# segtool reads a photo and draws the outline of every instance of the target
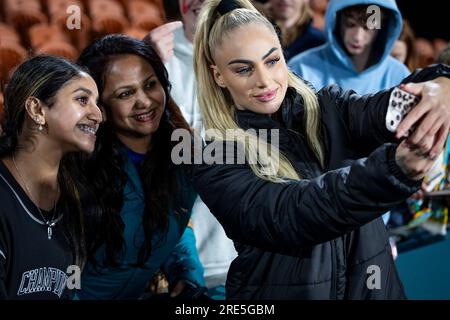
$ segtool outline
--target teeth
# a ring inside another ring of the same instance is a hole
[[[95,135],[96,133],[96,129],[87,125],[83,124],[79,125],[78,124],[78,128],[83,131],[87,133],[90,133]]]
[[[141,121],[145,121],[150,119],[153,115],[154,114],[154,110],[150,111],[144,114],[142,114],[135,116],[136,119]]]

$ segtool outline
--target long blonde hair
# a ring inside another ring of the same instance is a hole
[[[222,88],[216,84],[210,66],[215,64],[212,55],[213,50],[221,45],[221,41],[224,34],[238,27],[252,23],[260,23],[276,34],[272,24],[247,0],[233,0],[241,7],[221,16],[216,9],[222,0],[207,0],[204,5],[198,21],[194,44],[194,66],[198,87],[198,99],[206,129],[214,129],[219,132],[222,137],[226,137],[226,130],[235,129],[234,140],[243,144],[246,160],[254,159],[258,161],[250,163],[251,168],[257,177],[274,182],[283,182],[289,179],[296,180],[301,179],[286,157],[279,153],[279,157],[275,158],[273,154],[274,149],[271,145],[272,154],[261,152],[261,147],[268,151],[266,142],[255,135],[241,130],[235,120],[234,102],[227,90]],[[320,112],[316,95],[303,81],[287,70],[288,74],[288,86],[293,88],[302,96],[306,110],[304,121],[308,143],[323,167],[324,160],[323,149],[319,137]]]

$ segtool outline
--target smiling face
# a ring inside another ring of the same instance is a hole
[[[286,93],[288,82],[288,71],[277,36],[267,26],[257,23],[251,23],[225,34],[221,45],[213,51],[213,57],[216,65],[211,66],[216,83],[221,87],[227,89],[231,95],[236,108],[240,110],[249,110],[257,113],[268,114],[275,113],[280,107]]]
[[[93,79],[85,73],[81,73],[81,75],[66,83],[55,95],[51,107],[44,105],[43,110],[45,114],[45,119],[48,129],[48,139],[54,140],[61,146],[63,153],[77,151],[92,152],[94,149],[96,138],[95,134],[102,119],[101,112],[97,105],[98,95],[97,87]]]
[[[157,131],[165,108],[166,98],[164,91],[151,65],[144,59],[136,55],[127,54],[118,56],[111,60],[108,70],[105,75],[105,84],[101,99],[105,107],[107,115],[107,120],[112,123],[120,140],[127,145],[133,140],[140,139],[149,142],[153,133]]]

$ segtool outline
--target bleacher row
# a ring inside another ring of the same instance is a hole
[[[0,119],[3,109],[3,92],[5,84],[17,65],[29,56],[37,54],[50,54],[64,57],[70,60],[75,60],[87,44],[94,39],[112,33],[121,33],[138,38],[142,38],[152,29],[164,23],[165,19],[161,0],[0,0]],[[76,28],[79,21],[80,29]]]

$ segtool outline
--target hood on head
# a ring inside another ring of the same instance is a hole
[[[340,41],[337,37],[338,31],[336,33],[337,13],[345,8],[357,5],[376,5],[391,12],[388,19],[384,24],[382,23],[378,38],[384,46],[375,45],[374,49],[379,51],[376,54],[376,61],[375,65],[386,58],[390,53],[396,40],[398,39],[402,29],[402,16],[396,4],[395,0],[331,0],[328,7],[325,18],[325,33],[328,41],[331,46],[333,52],[343,64],[350,68],[354,68],[351,60],[342,46]]]

